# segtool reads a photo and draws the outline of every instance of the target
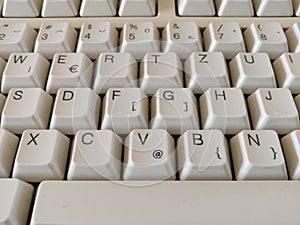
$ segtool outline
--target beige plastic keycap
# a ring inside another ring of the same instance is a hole
[[[222,181],[175,181],[156,182],[150,181],[113,182],[97,181],[76,181],[72,182],[58,181],[48,181],[42,183],[39,188],[33,210],[33,214],[30,225],[54,224],[59,225],[87,225],[99,225],[99,221],[104,224],[115,225],[125,224],[138,225],[148,222],[148,224],[163,225],[169,224],[176,225],[194,225],[198,224],[213,225],[235,224],[242,225],[260,224],[267,225],[300,224],[298,205],[300,201],[300,182],[280,181],[252,181],[244,182]]]
[[[0,179],[0,197],[1,201],[0,202],[0,225],[26,225],[32,198],[33,191],[33,187],[31,185],[17,179]]]

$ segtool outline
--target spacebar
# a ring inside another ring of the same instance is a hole
[[[42,224],[63,225],[135,225],[198,225],[203,224],[208,225],[212,224],[216,225],[237,224],[241,225],[252,224],[274,225],[291,224],[300,224],[299,208],[300,200],[300,182],[294,181],[250,181],[246,182],[224,181],[187,181],[181,182],[177,181],[161,182],[125,182],[121,183],[97,181],[45,181],[39,186],[31,221],[32,225]]]

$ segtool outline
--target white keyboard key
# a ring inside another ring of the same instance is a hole
[[[14,88],[10,90],[8,95],[7,100],[4,106],[1,119],[1,127],[6,129],[12,132],[17,134],[21,134],[24,130],[29,129],[45,129],[47,128],[51,110],[52,108],[52,97],[48,93],[43,90],[39,88]]]
[[[14,53],[10,55],[10,56],[2,76],[1,91],[3,93],[8,93],[11,88],[29,88],[38,87],[44,89],[46,81],[50,64],[48,60],[38,53]]]
[[[187,87],[192,90],[193,93],[200,94],[204,92],[211,87],[230,87],[229,77],[228,73],[227,64],[225,60],[224,55],[220,52],[193,52],[190,57],[186,60],[184,68],[185,68],[185,76]]]
[[[67,23],[63,22],[59,23],[52,23],[48,22],[42,24],[37,37],[34,49],[34,52],[39,52],[47,58],[52,59],[55,53],[74,52],[77,39],[77,31]]]
[[[2,113],[4,106],[6,102],[6,96],[0,93],[0,115]]]
[[[89,23],[82,23],[81,30],[79,36],[77,48],[77,52],[82,52],[86,54],[89,58],[94,59],[98,57],[101,52],[116,51],[118,43],[118,33],[116,29],[108,22],[91,22]]]
[[[252,122],[253,128],[257,130],[266,129],[270,129],[275,130],[279,134],[286,134],[296,129],[300,128],[299,118],[297,109],[291,93],[289,89],[285,88],[261,88],[248,97],[248,104]]]
[[[7,178],[10,176],[14,160],[15,154],[16,153],[19,141],[19,138],[5,129],[0,129],[0,178]]]
[[[23,225],[27,224],[28,217],[30,209],[34,189],[31,185],[17,179],[0,179],[0,190],[1,188],[0,197],[1,201],[0,202],[0,218],[1,224],[6,225]]]
[[[105,94],[109,88],[113,88],[114,87],[118,88],[131,87],[136,87],[137,85],[138,69],[138,65],[136,60],[131,54],[126,52],[122,53],[101,53],[97,60],[96,66],[94,72],[94,77],[93,89],[96,93],[101,94]]]
[[[101,179],[114,180],[120,180],[121,170],[122,143],[122,139],[118,136],[112,131],[108,130],[82,130],[77,132],[74,140],[68,173],[67,177],[69,181],[70,180],[97,180]]]
[[[244,94],[251,94],[259,88],[276,88],[276,83],[275,76],[269,56],[265,53],[238,53],[230,62],[229,64],[231,79],[233,86],[242,89]]]
[[[153,95],[159,88],[168,88],[183,87],[183,73],[182,62],[174,52],[164,53],[156,53],[152,53],[148,53],[147,52],[140,65],[140,87],[145,93],[149,95]]]
[[[125,24],[121,33],[120,44],[120,52],[128,52],[132,54],[137,60],[141,60],[147,52],[160,52],[160,46],[159,33],[157,29],[152,22],[139,22],[137,23],[125,23]]]
[[[193,51],[202,51],[202,40],[200,30],[195,22],[169,22],[162,32],[162,47],[164,52],[175,52],[181,59],[185,59],[190,56]]]
[[[174,140],[168,132],[164,130],[156,130],[138,129],[132,131],[128,136],[125,141],[124,163],[124,167],[123,180],[162,180],[173,179],[176,172],[175,157],[175,145]]]
[[[250,129],[250,124],[247,112],[247,108],[243,94],[241,90],[237,88],[209,88],[200,98],[199,103],[200,105],[201,121],[203,129],[218,129],[222,131],[226,134],[235,134],[242,130],[246,129]]]
[[[166,225],[166,221],[178,225],[192,225],[199,224],[212,225],[231,224],[246,225],[261,224],[265,225],[284,224],[299,224],[299,210],[298,206],[300,199],[300,182],[274,181],[251,181],[243,182],[221,181],[167,181],[163,182],[143,181],[106,182],[98,181],[46,181],[39,186],[33,210],[31,225],[40,225],[49,224],[64,225],[69,224],[86,225],[88,219],[89,225],[99,225],[99,221],[104,224],[116,225],[123,224],[137,225],[144,224],[146,217],[149,224]],[[69,206],[63,210],[62,206]],[[154,217],[151,212],[155,213]]]
[[[181,16],[212,16],[215,14],[215,10],[214,3],[212,0],[178,0],[178,14]]]
[[[112,130],[117,133],[124,134],[128,134],[134,129],[144,129],[148,128],[148,98],[141,89],[137,88],[112,88],[107,91],[103,101],[102,114],[102,122],[101,129],[108,129]]]
[[[1,73],[3,77],[3,73],[4,71],[6,66],[6,62],[1,56],[0,59],[0,75]]]
[[[150,125],[152,129],[165,129],[171,134],[175,135],[179,135],[190,129],[199,129],[199,120],[197,108],[197,102],[195,97],[191,91],[187,88],[160,88],[151,99],[151,120]]]
[[[14,165],[13,172],[12,176],[29,182],[40,182],[44,180],[51,180],[53,179],[58,180],[64,178],[65,170],[69,148],[69,138],[59,132],[55,130],[27,130],[23,132],[23,133],[21,138]]]
[[[292,52],[300,53],[300,23],[294,23],[291,27],[286,30],[285,35],[288,41],[288,45],[291,53]]]
[[[299,18],[300,14],[300,0],[292,0],[294,10],[295,16],[298,16]]]
[[[26,23],[19,22],[21,23],[1,23],[0,28],[0,56],[6,59],[8,59],[10,54],[12,53],[23,52],[32,52],[33,50],[34,42],[37,34],[35,30],[30,26]]]
[[[300,94],[298,94],[294,99],[294,101],[298,110],[299,113],[300,111]]]
[[[156,0],[121,0],[119,8],[119,15],[122,16],[154,16],[156,13]]]
[[[226,139],[221,131],[217,130],[187,130],[177,141],[177,145],[179,169],[179,174],[180,180],[231,180],[232,178],[230,166],[230,161],[227,143]]]
[[[39,16],[41,10],[42,4],[43,1],[41,0],[4,0],[3,2],[3,6],[2,13],[4,17],[35,17]]]
[[[288,51],[287,39],[286,38],[283,30],[279,22],[265,22],[263,23],[252,23],[244,32],[244,37],[248,52],[254,52],[252,53],[259,52],[265,52],[269,54],[270,59],[275,59],[283,53]]]
[[[285,164],[284,157],[278,137],[276,132],[272,130],[255,131],[251,130],[246,130],[241,132],[235,136],[230,140],[230,145],[232,153],[234,169],[237,180],[284,180],[288,179]]]
[[[276,76],[276,77],[279,87],[288,88],[289,88],[292,94],[299,94],[300,92],[300,71],[299,67],[300,63],[300,53],[284,53],[273,62],[273,66]]]
[[[218,11],[218,16],[223,16],[242,17],[250,17],[254,15],[254,12],[251,0],[216,0],[215,3],[216,3],[216,7]]]
[[[208,26],[204,31],[203,34],[205,50],[210,52],[219,51],[223,52],[226,59],[230,59],[234,57],[237,53],[246,51],[244,42],[241,30],[238,23],[234,22],[211,22]]]
[[[118,3],[118,0],[82,0],[79,14],[80,14],[81,17],[103,16],[115,16],[116,14],[117,7]]]
[[[70,135],[74,135],[78,130],[85,129],[97,129],[99,120],[100,113],[101,101],[100,97],[89,88],[60,88],[57,93],[51,119],[50,125],[50,129],[56,129],[65,134]]]
[[[72,88],[81,87],[90,87],[93,73],[93,64],[91,60],[83,53],[59,53],[55,54],[53,59],[49,73],[48,79],[46,87],[46,91],[52,94],[55,94],[59,88],[68,87]]]
[[[276,16],[291,16],[293,15],[292,0],[252,0],[256,13],[256,15],[260,17],[271,16],[275,17]]]
[[[294,131],[285,136],[281,139],[281,143],[283,150],[287,167],[288,172],[290,179],[295,180],[299,180],[300,178],[300,153],[299,149],[300,141],[300,130],[294,130]]]
[[[41,13],[42,17],[74,17],[78,15],[79,6],[80,4],[80,0],[44,0],[43,2],[42,11]]]

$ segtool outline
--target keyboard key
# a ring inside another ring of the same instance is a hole
[[[284,53],[273,62],[273,66],[276,76],[276,77],[279,87],[288,88],[289,88],[292,94],[299,94],[300,92],[300,72],[299,68],[300,58],[300,53]]]
[[[200,30],[195,22],[172,22],[168,23],[162,33],[162,47],[164,52],[175,52],[181,59],[185,59],[190,56],[193,51],[202,51],[202,40]]]
[[[52,97],[48,93],[43,90],[39,88],[12,88],[9,93],[2,113],[1,122],[1,127],[10,131],[16,134],[21,134],[24,130],[29,129],[45,129],[47,128],[51,110],[52,108]]]
[[[288,45],[291,53],[292,52],[300,53],[300,37],[299,39],[300,33],[300,23],[294,23],[291,27],[286,30],[285,35],[288,41]]]
[[[144,129],[148,128],[148,98],[141,89],[137,88],[112,88],[107,91],[103,101],[102,118],[102,122],[101,129],[109,129],[119,134],[126,134],[130,133],[134,129]]]
[[[67,159],[69,147],[69,140],[66,136],[59,132],[55,130],[27,130],[23,132],[23,133],[21,138],[14,165],[13,172],[12,176],[29,182],[40,182],[44,180],[59,180],[64,178],[65,170]]]
[[[57,93],[51,119],[50,125],[50,129],[56,129],[65,134],[70,135],[74,135],[78,130],[85,129],[97,129],[100,115],[101,100],[99,96],[89,88],[60,88]]]
[[[42,11],[41,13],[42,17],[73,17],[77,15],[78,13],[80,2],[80,0],[44,0],[43,3]]]
[[[6,62],[1,56],[0,58],[0,74],[4,75],[3,74],[4,70],[6,66]]]
[[[137,23],[125,23],[124,27],[121,33],[120,44],[120,52],[128,52],[132,54],[137,60],[141,60],[147,52],[160,52],[160,46],[159,33],[157,29],[152,22],[139,22]]]
[[[300,183],[283,181],[251,181],[243,182],[221,181],[193,181],[189,182],[173,181],[158,182],[148,181],[103,182],[95,181],[46,181],[39,186],[33,210],[31,225],[56,224],[67,224],[86,225],[88,219],[89,225],[99,225],[99,221],[104,224],[119,225],[121,220],[121,224],[139,225],[147,220],[151,224],[160,225],[171,224],[175,221],[179,224],[191,225],[200,224],[210,225],[223,224],[235,224],[244,225],[259,224],[263,221],[263,225],[286,224],[299,224],[299,210],[297,206],[300,200]],[[254,212],[255,216],[249,215],[249,212]],[[61,206],[70,206],[65,209]],[[110,213],[113,208],[114,214]],[[128,214],[135,214],[129,217]],[[83,202],[85,203],[83,211]]]
[[[300,14],[300,0],[292,0],[294,10],[295,16],[298,16],[299,18]]]
[[[48,22],[42,24],[37,37],[34,49],[34,52],[39,52],[47,58],[52,59],[55,53],[74,52],[77,39],[77,31],[67,23],[62,22],[60,23],[52,23]]]
[[[51,94],[55,94],[59,88],[68,87],[73,87],[71,88],[80,87],[90,87],[91,82],[93,73],[93,64],[91,60],[83,53],[58,53],[54,55],[54,56],[49,73],[48,79],[46,87],[46,91]]]
[[[175,52],[169,52],[167,53],[148,53],[147,52],[140,65],[140,87],[145,93],[149,95],[153,95],[159,88],[168,88],[183,87],[183,72],[182,63],[178,57]]]
[[[299,113],[300,111],[300,94],[298,94],[294,99],[296,106],[298,110]]]
[[[2,113],[4,106],[6,102],[6,96],[0,93],[0,113]]]
[[[154,16],[156,13],[156,0],[121,0],[119,8],[119,15],[122,16]]]
[[[0,129],[0,178],[7,178],[10,176],[14,160],[15,154],[16,153],[19,141],[19,138],[5,129]]]
[[[283,150],[287,166],[288,172],[290,179],[295,180],[299,180],[300,178],[300,162],[300,152],[298,148],[300,144],[300,130],[295,130],[285,136],[281,139],[281,143]]]
[[[213,1],[211,0],[178,0],[178,11],[179,15],[184,16],[211,16],[215,14],[215,10]]]
[[[248,97],[248,104],[252,122],[253,128],[257,130],[266,129],[270,129],[275,130],[279,134],[286,134],[300,127],[298,112],[291,93],[289,89],[285,88],[260,88]]]
[[[0,202],[0,215],[1,223],[5,225],[7,224],[12,225],[23,225],[27,224],[27,218],[29,214],[34,189],[31,185],[17,179],[0,179],[0,190],[1,188],[0,197],[1,201]]]
[[[248,51],[253,53],[258,52],[265,52],[269,54],[270,59],[275,59],[285,52],[288,52],[288,48],[287,41],[280,23],[276,22],[265,22],[263,23],[252,23],[244,32],[244,36]]]
[[[118,33],[116,29],[108,22],[93,22],[89,23],[82,23],[81,30],[79,36],[77,48],[77,53],[82,52],[86,54],[90,59],[96,59],[101,52],[113,51],[113,52],[117,50],[118,40]]]
[[[241,88],[244,94],[250,94],[257,90],[259,87],[266,88],[276,88],[276,83],[275,76],[271,62],[269,56],[265,53],[239,53],[230,61],[229,65],[232,83],[234,87]]]
[[[238,180],[283,180],[287,179],[287,173],[284,158],[279,139],[275,131],[269,130],[258,131],[254,131],[246,130],[241,132],[235,136],[230,140],[230,144],[232,153],[234,168],[237,181]]]
[[[209,52],[219,51],[223,52],[226,59],[230,59],[234,57],[237,53],[246,51],[242,34],[241,30],[238,23],[234,22],[211,22],[208,26],[204,31],[203,34],[205,50]]]
[[[97,60],[96,66],[94,72],[94,77],[93,89],[96,93],[101,94],[105,94],[109,88],[119,88],[136,87],[137,85],[138,69],[138,65],[136,60],[131,54],[126,52],[122,53],[110,53],[106,52],[101,54],[100,55]]]
[[[179,135],[183,133],[189,129],[199,129],[199,120],[197,108],[197,102],[195,97],[191,91],[187,88],[160,88],[151,99],[151,117],[150,127],[153,129],[166,129],[170,134],[175,135]]]
[[[216,0],[215,3],[216,3],[216,7],[218,11],[218,16],[225,16],[244,17],[250,17],[254,15],[253,7],[252,5],[252,1],[250,0],[238,0],[240,1],[232,0]]]
[[[109,130],[81,130],[76,133],[74,142],[72,148],[72,152],[68,174],[67,176],[68,180],[100,180],[98,179],[118,180],[120,179],[121,171],[122,142],[121,138],[111,131]]]
[[[201,117],[201,121],[203,129],[218,129],[222,131],[226,134],[235,134],[245,129],[250,129],[250,124],[247,112],[247,108],[243,94],[241,90],[237,88],[210,88],[201,96],[199,100]]]
[[[31,88],[38,87],[44,89],[46,81],[50,64],[48,60],[38,53],[12,53],[9,58],[2,76],[1,92],[7,94],[11,88]]]
[[[118,4],[118,0],[82,0],[79,14],[80,14],[81,17],[103,16],[112,16],[116,15],[117,6]]]
[[[256,15],[261,17],[270,16],[274,16],[272,17],[279,16],[291,16],[293,15],[292,0],[252,0],[253,2],[254,7],[256,11]]]
[[[220,52],[193,52],[189,58],[185,62],[185,76],[187,87],[192,90],[193,93],[197,94],[201,94],[211,87],[230,87],[229,77],[228,73],[227,64],[225,60],[224,55]]]
[[[123,180],[162,180],[173,179],[176,172],[175,159],[175,145],[174,140],[171,135],[164,130],[155,130],[140,129],[136,130],[133,130],[128,136],[125,141],[124,164],[124,169]]]
[[[232,178],[230,166],[230,160],[228,150],[227,142],[222,132],[218,130],[187,130],[177,141],[177,145],[180,180],[231,180]]]
[[[3,8],[2,13],[4,17],[35,17],[39,16],[41,10],[42,4],[42,0],[4,0],[3,3]]]
[[[10,54],[12,53],[25,52],[32,52],[34,44],[34,40],[35,40],[37,34],[35,30],[30,26],[26,23],[1,23],[0,28],[0,56],[6,59],[8,59]]]

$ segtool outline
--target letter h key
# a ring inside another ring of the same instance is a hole
[[[221,130],[226,134],[235,134],[240,131],[246,129],[250,129],[250,124],[248,116],[247,109],[245,101],[243,94],[241,90],[237,88],[210,88],[201,96],[199,101],[200,105],[201,118],[202,122],[203,129],[217,129]]]

